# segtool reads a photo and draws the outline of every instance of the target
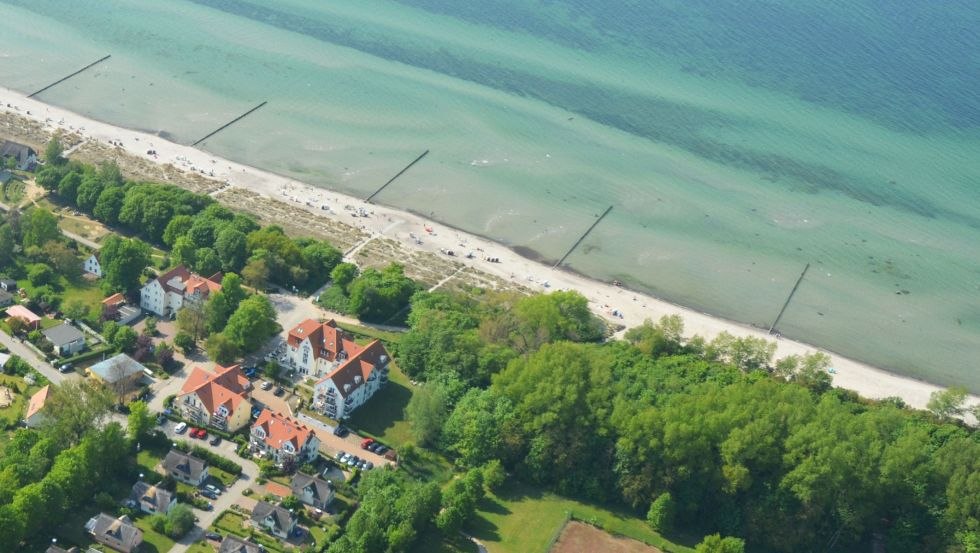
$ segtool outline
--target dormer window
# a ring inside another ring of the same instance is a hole
[[[283,450],[288,453],[293,453],[294,449],[293,445],[289,442],[284,442],[282,448]]]
[[[257,427],[253,428],[253,434],[259,438],[263,440],[266,436],[266,435],[265,431],[260,427]]]
[[[227,417],[229,413],[228,408],[223,405],[218,407],[217,414],[220,416]]]

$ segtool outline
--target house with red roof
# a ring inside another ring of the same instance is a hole
[[[264,409],[251,427],[251,436],[250,443],[252,453],[275,460],[280,465],[290,464],[294,465],[312,461],[317,457],[320,442],[314,430],[294,419],[283,414]]]
[[[184,265],[180,265],[142,286],[140,298],[140,306],[145,310],[160,316],[165,317],[177,312],[186,302],[203,303],[211,294],[220,290],[222,276],[220,272],[206,278],[191,272]]]
[[[209,426],[231,432],[241,429],[249,422],[252,404],[249,398],[250,382],[244,375],[239,365],[224,367],[218,365],[214,373],[199,367],[193,367],[174,403],[174,407],[179,410],[184,418],[203,426]]]
[[[18,318],[24,321],[27,327],[31,329],[38,329],[41,319],[42,318],[31,311],[31,310],[21,305],[13,305],[5,311],[9,318]]]
[[[24,420],[25,425],[32,428],[36,428],[43,422],[44,416],[43,409],[51,390],[49,385],[42,388],[30,398]]]
[[[351,413],[370,399],[388,380],[390,357],[384,346],[378,339],[364,346],[358,344],[332,320],[322,323],[309,319],[290,330],[287,337],[287,361],[301,373],[321,377],[314,387],[313,408],[336,420],[347,419]]]

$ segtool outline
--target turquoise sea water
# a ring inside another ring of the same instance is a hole
[[[779,326],[782,333],[908,375],[980,391],[980,38],[980,6],[973,0],[873,2],[685,0],[681,1],[490,0],[235,1],[0,1],[0,84],[28,93],[110,52],[112,59],[42,94],[40,99],[116,124],[158,132],[187,144],[264,99],[270,104],[204,144],[207,151],[363,197],[427,148],[431,154],[377,198],[553,260],[560,256],[609,204],[615,209],[568,260],[569,267],[597,278],[619,280],[672,301],[767,328],[806,262],[814,264]]]

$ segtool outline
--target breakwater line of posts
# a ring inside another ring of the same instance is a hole
[[[789,294],[777,316],[770,327],[768,333],[772,334],[796,292],[802,281],[810,266],[810,263],[807,263]]]
[[[208,134],[191,144],[191,146],[196,146],[211,137],[237,122],[259,109],[268,103],[268,101],[262,101],[261,103],[235,118],[214,130]]]
[[[111,54],[105,56],[102,58],[93,62],[78,70],[34,92],[26,97],[31,98],[63,82],[75,76],[100,63],[110,58]]]
[[[613,208],[613,206],[609,206],[592,224],[569,249],[553,266],[553,268],[559,267],[567,258],[605,217]]]
[[[421,154],[396,174],[373,193],[363,200],[369,204],[372,199],[419,161],[423,159],[429,152],[428,148]]]

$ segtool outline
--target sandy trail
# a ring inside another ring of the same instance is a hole
[[[373,236],[397,240],[404,248],[426,251],[444,257],[443,250],[454,250],[453,260],[517,285],[540,291],[570,289],[577,290],[587,297],[593,310],[606,319],[630,327],[641,324],[646,318],[656,320],[665,315],[678,314],[684,319],[686,335],[698,334],[710,339],[721,332],[772,339],[765,331],[679,306],[657,298],[623,289],[568,272],[554,269],[522,257],[502,245],[393,208],[367,203],[360,199],[323,189],[222,158],[201,150],[167,141],[157,136],[109,125],[27,97],[23,94],[0,87],[0,110],[32,119],[49,130],[76,133],[87,140],[124,149],[129,153],[159,164],[171,164],[178,169],[215,181],[215,191],[242,188],[356,228]],[[801,342],[780,337],[777,341],[777,357],[824,350],[832,359],[834,385],[855,391],[868,398],[899,397],[913,407],[924,408],[931,393],[942,388],[925,382],[900,376]],[[970,396],[968,404],[980,403],[980,397]],[[497,258],[500,262],[486,262],[486,257]],[[464,257],[467,252],[474,252],[474,259]],[[613,309],[621,315],[614,318]]]

